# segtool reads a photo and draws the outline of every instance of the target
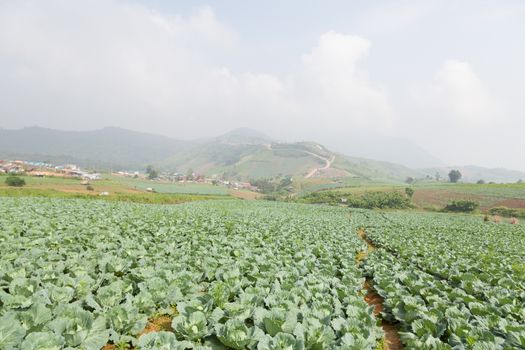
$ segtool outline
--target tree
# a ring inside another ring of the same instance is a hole
[[[252,180],[250,181],[251,185],[252,185],[258,188],[258,190],[262,193],[268,194],[274,192],[276,189],[275,185],[270,178],[262,178],[260,179]]]
[[[437,173],[436,171],[435,176],[436,181],[440,181],[441,177],[440,173],[438,171]]]
[[[454,169],[450,171],[448,175],[451,183],[456,183],[461,179],[462,175],[460,171]]]
[[[21,187],[25,185],[26,183],[24,179],[17,176],[8,176],[5,181],[6,185],[8,186],[17,187]]]
[[[474,201],[468,200],[456,200],[458,201],[453,201],[445,206],[444,211],[457,212],[464,212],[468,213],[473,212],[479,209],[480,205],[479,203]]]
[[[517,182],[518,184],[522,184],[524,181],[521,179],[520,178]]]
[[[293,181],[292,176],[288,176],[290,175],[286,176],[280,181],[279,188],[284,188],[291,185]]]
[[[481,179],[477,181],[477,184],[485,184],[486,183],[485,180]]]
[[[412,177],[408,176],[405,181],[407,184],[411,184],[415,182],[415,179]]]
[[[406,187],[405,190],[406,195],[410,198],[412,198],[414,194],[414,189],[410,187]]]
[[[146,168],[146,172],[148,176],[148,179],[154,179],[158,177],[158,172],[154,169],[152,165],[148,165]]]
[[[194,172],[192,168],[190,168],[187,170],[186,179],[188,180],[192,180],[194,175]]]

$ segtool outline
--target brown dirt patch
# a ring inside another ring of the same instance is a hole
[[[497,207],[502,206],[506,207],[511,208],[525,209],[525,200],[519,199],[507,199],[493,204],[493,207]]]
[[[140,333],[139,337],[146,334],[154,332],[165,331],[172,331],[172,329],[171,325],[172,321],[171,317],[167,316],[168,315],[164,315],[154,318],[150,319],[144,330]]]
[[[370,306],[374,306],[374,315],[379,318],[381,318],[381,326],[384,332],[383,343],[383,350],[403,350],[403,345],[400,338],[399,333],[398,325],[382,318],[381,314],[384,309],[383,302],[384,304],[384,299],[378,294],[373,285],[373,280],[367,279],[362,287],[366,290],[366,294],[364,297],[365,302]],[[367,243],[367,251],[358,253],[356,258],[357,262],[363,261],[370,252],[376,249],[374,243],[367,237],[364,229],[360,228],[357,233],[360,238]]]
[[[376,316],[380,316],[380,315],[383,310],[383,305],[384,299],[377,293],[373,287],[372,282],[373,281],[368,280],[366,282],[365,280],[364,289],[368,292],[365,296],[365,300],[369,306],[374,306],[374,315]]]
[[[384,334],[384,339],[383,337],[384,345],[384,350],[403,350],[403,345],[400,338],[399,333],[398,325],[388,321],[381,319],[381,324]],[[366,303],[370,306],[374,306],[374,315],[377,317],[381,317],[381,313],[384,309],[383,304],[384,300],[376,291],[373,287],[371,280],[367,280],[364,285],[364,289],[368,292],[367,293],[364,299]]]
[[[100,350],[112,350],[116,349],[116,346],[113,344],[107,344]]]
[[[243,199],[248,200],[255,200],[263,196],[262,195],[262,194],[256,192],[244,190],[230,190],[229,192],[232,196]]]
[[[413,202],[417,205],[421,207],[430,206],[434,206],[443,207],[451,201],[454,200],[472,200],[480,202],[487,198],[486,197],[479,195],[470,194],[454,192],[445,190],[423,189],[419,189],[414,192],[413,198]]]
[[[386,350],[401,350],[403,349],[403,345],[400,338],[397,325],[392,324],[387,322],[382,321],[382,327],[385,334],[384,338]]]
[[[376,248],[372,241],[368,239],[368,238],[364,229],[362,228],[361,227],[358,231],[358,235],[362,240],[366,242],[367,246],[367,251],[365,252],[365,256],[372,251],[376,249]]]

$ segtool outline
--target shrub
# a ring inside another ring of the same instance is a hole
[[[17,176],[8,176],[5,181],[5,183],[9,186],[17,187],[21,187],[25,185],[26,183],[24,179]]]
[[[86,190],[90,191],[94,191],[94,187],[91,185],[87,185],[86,188]]]
[[[444,209],[444,211],[455,212],[461,212],[470,213],[475,211],[478,210],[480,206],[478,202],[473,201],[469,200],[456,200],[458,201],[453,201],[447,205]]]
[[[525,216],[525,209],[511,208],[505,207],[501,206],[503,207],[496,207],[489,209],[489,213],[492,215],[498,215],[504,217],[512,218],[513,217],[520,217],[524,218]]]
[[[352,197],[348,199],[348,207],[370,209],[404,209],[410,207],[410,202],[409,198],[402,194],[398,192],[365,192],[362,196],[358,197]]]
[[[342,195],[334,192],[328,191],[319,191],[317,192],[313,192],[306,195],[297,199],[298,202],[310,204],[333,204],[341,202]]]
[[[405,188],[405,194],[410,198],[412,198],[414,194],[414,192],[415,192],[413,188],[409,187]]]

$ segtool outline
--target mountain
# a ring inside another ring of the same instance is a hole
[[[486,182],[491,182],[504,183],[515,182],[519,180],[525,180],[525,172],[500,168],[488,168],[471,165],[466,166],[439,167],[435,168],[425,169],[420,170],[425,173],[433,175],[437,172],[444,178],[446,178],[451,169],[458,169],[462,175],[461,181],[466,182],[476,182],[479,180],[483,180]]]
[[[170,156],[175,152],[181,152],[191,147],[192,143],[176,140],[162,136],[111,127],[93,131],[65,131],[36,127],[29,127],[17,130],[0,129],[0,157],[9,158],[39,160],[48,160],[54,162],[73,162],[85,166],[108,169],[112,167],[121,168],[134,167],[163,159]]]
[[[220,175],[225,174],[242,179],[258,178],[285,175],[340,178],[345,177],[353,177],[381,181],[403,181],[408,177],[424,177],[438,172],[445,178],[452,167],[462,172],[464,182],[474,182],[480,179],[498,182],[514,182],[520,179],[525,179],[525,173],[506,169],[491,169],[474,166],[453,167],[437,166],[413,169],[395,162],[386,162],[353,155],[366,153],[362,146],[342,152],[333,152],[317,142],[281,142],[255,130],[243,128],[233,130],[217,137],[190,141],[183,141],[163,136],[112,127],[91,131],[65,131],[34,127],[15,130],[0,129],[0,158],[45,161],[59,164],[74,163],[85,167],[103,170],[127,170],[144,169],[146,165],[151,164],[162,170],[186,172],[190,169],[198,173],[210,175]],[[408,156],[414,159],[416,154],[425,155],[416,147],[409,146],[412,153]],[[395,149],[399,150],[403,142],[398,143]],[[429,162],[433,163],[438,161],[430,158]],[[387,139],[386,145],[394,141]]]
[[[35,127],[30,127],[17,130],[0,129],[0,158],[48,161],[54,163],[75,163],[82,166],[104,170],[125,170],[142,169],[149,163],[162,170],[185,172],[191,169],[195,172],[210,175],[226,174],[232,177],[244,179],[270,177],[280,175],[338,177],[354,177],[395,181],[402,181],[408,176],[416,176],[418,172],[397,164],[346,156],[332,152],[316,142],[280,142],[257,131],[246,128],[236,129],[214,138],[191,141],[183,141],[161,136],[111,127],[92,131],[64,131]]]

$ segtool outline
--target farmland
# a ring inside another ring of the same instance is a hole
[[[403,192],[406,187],[410,187],[414,190],[413,203],[417,208],[435,211],[442,208],[448,203],[454,200],[471,200],[479,203],[482,209],[486,210],[490,208],[502,206],[513,208],[525,208],[525,183],[501,184],[482,184],[460,183],[428,182],[419,182],[412,185],[395,183],[388,183],[370,182],[354,180],[345,180],[337,183],[325,181],[318,181],[318,183],[306,182],[301,183],[302,187],[297,190],[299,198],[316,192],[323,193],[332,193],[338,197],[345,197],[358,196],[366,192],[389,192],[398,191]]]
[[[525,231],[524,226],[484,222],[477,216],[400,212],[382,212],[333,207],[259,201],[212,201],[170,205],[147,205],[132,203],[74,199],[26,198],[0,198],[0,349],[122,349],[132,347],[136,349],[315,349],[391,349],[383,330],[387,322],[408,349],[525,349]],[[368,304],[367,293],[378,293],[383,312],[375,316],[374,307]]]
[[[26,181],[26,186],[19,188],[8,187],[5,182],[6,176],[0,175],[0,196],[21,197],[72,198],[99,199],[114,201],[126,201],[144,203],[169,204],[200,200],[219,199],[226,199],[236,197],[242,197],[247,191],[231,191],[224,187],[195,183],[168,183],[128,178],[104,174],[103,178],[92,182],[90,191],[80,179],[54,176],[41,177],[29,176],[18,176]],[[155,188],[155,193],[145,191],[148,187]],[[100,197],[100,192],[107,192],[107,196]]]
[[[369,239],[378,248],[371,252],[364,263],[365,274],[374,280],[376,290],[384,299],[384,316],[400,324],[402,339],[409,349],[525,349],[525,259],[523,253],[525,249],[525,231],[522,226],[503,224],[485,223],[475,217],[462,216],[409,214],[392,213],[379,215],[362,212],[354,215],[356,221],[361,221]]]
[[[154,206],[96,201],[3,198],[0,205],[0,248],[3,252],[0,262],[0,348],[5,349],[75,348],[93,350],[110,343],[120,346],[131,344],[142,349],[183,349],[187,348],[204,349],[303,349],[375,349],[382,334],[370,309],[360,295],[364,279],[353,258],[365,247],[349,223],[347,210],[272,203],[229,201],[204,202],[173,206]],[[159,317],[169,318],[168,326],[158,329]]]

